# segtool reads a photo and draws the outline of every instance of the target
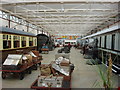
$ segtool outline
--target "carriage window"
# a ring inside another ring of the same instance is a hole
[[[100,43],[99,47],[101,47],[101,36],[100,39]]]
[[[11,48],[11,35],[3,35],[3,49]]]
[[[71,44],[74,44],[72,41]]]
[[[69,44],[71,42],[65,42],[65,44]]]
[[[35,47],[37,44],[37,39],[35,37]]]
[[[115,44],[115,34],[113,34],[112,37],[111,48],[112,49],[114,50]]]
[[[19,36],[15,36],[13,37],[14,43],[14,48],[20,47],[20,37]]]
[[[21,42],[22,40],[21,44],[23,45],[20,46],[25,47],[26,45],[26,37],[21,37]]]
[[[106,49],[106,42],[107,36],[105,36],[104,40],[105,38],[104,42],[104,46]]]
[[[29,39],[29,46],[33,46],[33,38],[31,36]]]

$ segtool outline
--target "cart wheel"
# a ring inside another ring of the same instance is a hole
[[[41,61],[40,63],[37,64],[41,65]]]
[[[33,67],[33,70],[37,70],[37,64],[36,63]]]
[[[2,74],[2,79],[5,79],[6,77],[6,76],[5,72],[0,73]]]
[[[24,71],[22,74],[21,72],[19,76],[20,80],[22,80],[24,79],[24,74],[25,76]]]
[[[34,69],[37,70],[37,64],[36,64]]]
[[[32,72],[31,68],[30,70],[29,68],[28,73],[31,74]]]

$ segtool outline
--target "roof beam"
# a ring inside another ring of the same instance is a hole
[[[103,22],[72,22],[72,24],[101,24]],[[53,24],[58,24],[56,23],[61,24],[59,22],[48,22],[46,23]],[[39,25],[43,24],[47,24],[44,22],[35,23],[38,25],[41,24]],[[63,24],[71,24],[71,22],[60,22]]]
[[[89,20],[98,20],[107,19],[109,18],[104,17],[103,19],[103,17],[99,18],[95,17],[91,17],[90,19],[89,17]],[[87,18],[79,17],[76,18],[74,17],[70,19],[71,21],[71,19],[76,20],[88,20]],[[37,21],[41,20],[41,18],[30,18],[29,16],[29,19]],[[44,20],[57,20],[57,18],[47,18]],[[70,18],[65,18],[60,20],[66,20],[64,19],[69,20],[69,19]],[[115,18],[110,17],[109,19],[115,19]]]
[[[33,5],[33,4],[61,4],[61,3],[64,3],[64,4],[78,4],[79,2],[80,4],[88,4],[89,3],[89,4],[115,4],[115,3],[118,3],[119,1],[114,1],[114,0],[113,1],[101,1],[101,2],[100,1],[94,1],[94,2],[91,2],[91,1],[83,1],[83,2],[82,1],[55,1],[53,2],[53,1],[48,2],[48,1],[46,2],[44,1],[44,2],[42,1],[40,2],[40,1],[35,1],[35,2],[33,2],[31,1],[31,2],[30,1],[29,2],[16,2],[16,3],[12,3],[8,1],[8,2],[6,2],[6,3],[3,0],[1,2],[3,5],[9,5],[10,6],[10,5]],[[2,2],[3,2],[3,3]],[[5,4],[4,4],[5,3]]]
[[[105,18],[110,16],[97,15],[68,15],[70,16],[66,15],[67,16],[62,15],[58,17],[60,17],[65,18],[71,16],[71,19],[73,17],[86,18],[84,17],[97,18]],[[57,15],[53,15],[52,17],[50,16],[41,16],[42,18],[46,17],[47,18],[58,18]],[[40,18],[36,16],[36,17],[29,15],[27,16],[30,18]]]
[[[119,10],[111,9],[65,9],[65,11],[94,11],[92,12],[97,11],[106,12],[106,11],[110,12],[108,11],[117,11]],[[47,14],[47,12],[54,13],[61,13],[61,9],[53,9],[47,10],[49,9],[45,10],[47,9],[43,10],[38,10],[34,9],[36,10],[28,10],[28,12],[33,12],[33,11],[37,13],[39,13],[44,12],[42,13],[46,12]],[[19,10],[22,11],[26,11],[24,10]],[[57,12],[58,11],[60,12]],[[21,13],[21,12],[20,11],[20,13]]]
[[[40,12],[38,11],[39,12],[35,11],[35,12],[36,15],[40,14],[38,15],[45,16],[41,14],[47,13],[45,14],[53,14],[51,15],[59,14],[60,17],[63,13],[63,15],[66,14],[75,14],[73,15],[78,14],[79,14],[83,13],[84,15],[84,12],[86,13],[87,11],[89,13],[86,9],[86,11],[80,11],[78,12],[79,11],[72,12],[74,11],[70,12],[50,12],[52,11],[48,12],[44,12],[44,10]],[[105,11],[107,10],[103,11],[105,10],[101,11],[97,12],[99,11],[91,11],[90,13],[105,13],[103,14],[109,13],[113,14],[118,13],[118,10],[111,10]],[[34,10],[26,12],[25,10],[21,11],[17,11],[16,13],[13,14],[19,15],[27,13],[29,16],[31,12],[32,13]]]

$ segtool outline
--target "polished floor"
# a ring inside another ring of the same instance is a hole
[[[87,65],[86,63],[87,59],[85,59],[84,60],[83,55],[80,54],[80,50],[73,48],[71,50],[70,57],[70,61],[75,65],[75,69],[72,74],[72,88],[102,88],[103,86],[102,81],[99,74],[98,73],[97,66],[95,65]],[[30,88],[31,85],[35,80],[40,73],[40,72],[39,68],[38,70],[34,70],[33,69],[32,74],[26,74],[24,79],[22,80],[18,80],[20,79],[16,76],[12,77],[8,77],[5,79],[3,81],[1,77],[0,80],[0,81],[2,88]],[[49,54],[42,54],[43,58],[42,64],[49,64],[50,62],[55,60],[55,54],[57,54],[57,52],[58,48],[57,47],[54,51],[50,51]],[[118,78],[120,77],[116,76],[118,75],[112,74],[112,82],[114,87],[118,87]],[[106,69],[104,65],[99,66],[105,71],[106,71]]]

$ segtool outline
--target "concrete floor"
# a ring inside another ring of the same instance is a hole
[[[75,65],[75,69],[72,74],[72,88],[101,88],[102,86],[102,82],[100,77],[97,72],[96,67],[96,65],[86,65],[86,61],[88,61],[83,58],[83,57],[84,56],[79,53],[80,51],[80,50],[72,48],[71,50],[70,57],[71,62]],[[30,88],[31,85],[35,80],[40,73],[40,72],[39,68],[38,70],[34,70],[33,69],[32,74],[26,74],[24,79],[20,81],[18,77],[8,77],[5,79],[3,81],[1,77],[0,79],[0,85],[2,82],[2,88]],[[53,51],[50,51],[49,54],[42,54],[43,58],[42,64],[49,64],[50,62],[55,60],[55,55],[57,52],[58,48]],[[114,87],[118,87],[118,76],[113,74],[112,79],[114,86]],[[93,86],[95,82],[99,82],[100,83],[96,86]],[[106,70],[105,66],[100,66],[104,69],[102,70]]]

